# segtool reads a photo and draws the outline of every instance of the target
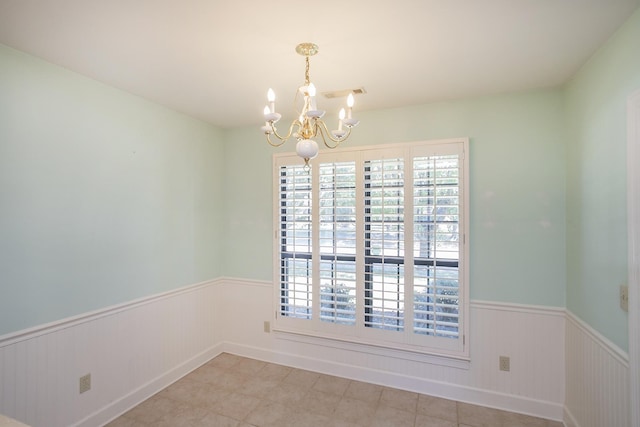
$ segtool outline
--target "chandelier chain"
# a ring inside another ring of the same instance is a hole
[[[310,67],[310,63],[309,56],[306,56],[305,59],[306,59],[305,78],[305,84],[307,87],[310,83],[310,71],[309,73]]]

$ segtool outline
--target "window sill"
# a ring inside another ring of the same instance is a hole
[[[281,327],[275,327],[271,330],[280,339],[301,343],[350,351],[418,362],[467,370],[470,368],[470,359],[467,357],[448,354],[438,354],[432,351],[422,350],[414,347],[404,346],[397,344],[367,341],[353,338],[348,339],[334,336],[295,330],[286,329]]]

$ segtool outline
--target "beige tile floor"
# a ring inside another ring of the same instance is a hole
[[[562,423],[482,407],[401,390],[312,372],[223,353],[206,364],[150,398],[107,425],[107,427],[138,427],[145,426],[168,427],[207,426],[234,427],[313,427],[317,426],[328,427],[479,427],[562,427]]]

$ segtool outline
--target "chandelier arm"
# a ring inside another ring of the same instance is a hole
[[[272,146],[274,147],[278,147],[284,144],[287,140],[288,139],[280,139],[282,140],[278,143],[271,142],[270,133],[265,133],[267,142]]]
[[[292,136],[294,127],[296,126],[301,127],[301,123],[296,118],[291,124],[288,131],[286,136],[282,136],[278,133],[274,124],[272,123],[271,125],[272,129],[272,133],[280,140],[283,142],[279,143],[272,143],[270,139],[268,132],[267,135],[267,140],[269,144],[276,147],[281,145],[285,142]]]
[[[351,132],[351,128],[348,128],[345,136],[341,138],[334,138],[331,134],[323,120],[317,119],[315,125],[317,132],[322,136],[323,142],[325,146],[332,149],[337,147],[349,137]],[[331,141],[335,143],[335,145],[328,144],[325,138],[325,134]]]

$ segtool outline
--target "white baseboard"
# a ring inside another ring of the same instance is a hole
[[[229,323],[222,336],[225,350],[243,355],[273,362],[447,398],[559,421],[563,419],[565,391],[564,385],[565,371],[564,344],[565,310],[560,308],[482,301],[470,301],[470,320],[471,360],[463,367],[431,357],[401,357],[391,350],[385,351],[347,342],[328,343],[327,339],[274,332],[264,333],[263,324],[274,316],[272,283],[224,279],[220,287],[221,293],[232,302],[242,302],[244,309],[239,314],[232,303],[222,308],[221,314]],[[502,354],[511,357],[511,372],[499,371],[499,358]]]
[[[27,424],[39,427],[90,427],[105,424],[224,351],[261,360],[387,386],[564,422],[570,427],[628,427],[629,397],[629,364],[628,355],[565,309],[480,301],[471,301],[471,362],[464,368],[415,357],[398,357],[392,352],[369,351],[361,345],[327,345],[326,341],[309,338],[298,339],[264,331],[264,323],[273,317],[272,287],[270,283],[221,278],[8,335],[0,337],[0,412]],[[78,392],[78,378],[91,372],[93,389],[81,396]],[[511,372],[500,372],[497,363],[498,355],[511,356]],[[240,302],[245,309],[241,312],[234,310]]]
[[[103,425],[217,355],[220,351],[221,324],[218,317],[219,295],[219,281],[213,280],[150,296],[0,337],[0,412],[31,426],[40,427],[91,427]],[[79,393],[79,378],[91,373],[91,389],[83,393]]]
[[[386,371],[348,364],[344,364],[330,360],[299,355],[230,342],[225,342],[222,346],[222,351],[246,357],[335,376],[411,391],[463,402],[550,419],[559,420],[563,410],[563,405],[531,399],[525,397],[512,395],[423,378],[414,377]]]
[[[218,344],[165,373],[157,377],[135,390],[105,406],[76,423],[71,427],[92,427],[104,425],[118,417],[147,399],[196,369],[217,356],[222,352],[222,345]]]

